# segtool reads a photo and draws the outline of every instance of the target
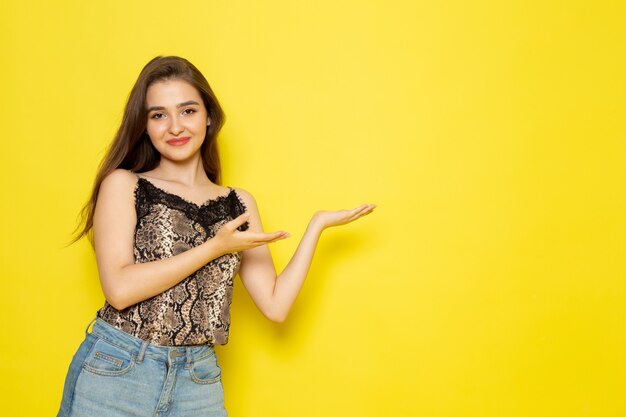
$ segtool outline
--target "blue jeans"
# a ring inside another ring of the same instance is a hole
[[[73,358],[66,378],[61,406],[57,417],[144,417],[148,416],[163,417],[189,417],[193,416],[222,417],[227,415],[224,405],[224,395],[221,380],[221,371],[212,345],[177,347],[167,347],[151,344],[117,329],[100,319],[96,319],[91,333],[86,332],[86,337]]]

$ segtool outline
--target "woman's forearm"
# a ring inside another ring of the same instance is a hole
[[[119,310],[123,309],[164,292],[201,268],[209,262],[223,255],[224,253],[219,241],[215,239],[210,239],[204,243],[175,256],[169,258],[143,263],[131,264],[109,272],[110,277],[101,277],[101,282],[110,284],[102,287],[106,299],[113,307]]]
[[[272,297],[271,307],[272,311],[269,314],[274,321],[281,322],[285,320],[295,300],[303,285],[311,265],[315,250],[324,227],[314,217],[310,222],[293,256],[288,264],[281,273],[277,276]]]

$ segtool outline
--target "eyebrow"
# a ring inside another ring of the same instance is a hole
[[[195,101],[191,100],[185,102],[183,102],[176,105],[177,109],[178,108],[190,105],[199,105],[199,103]],[[153,106],[147,109],[148,112],[156,110],[165,110],[165,107],[161,106]]]

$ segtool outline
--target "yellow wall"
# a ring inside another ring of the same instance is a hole
[[[91,186],[95,169],[119,122],[125,99],[142,66],[156,54],[186,56],[205,73],[229,117],[220,138],[226,184],[245,188],[256,196],[267,230],[288,229],[294,237],[271,247],[278,268],[285,266],[314,210],[351,207],[364,202],[376,202],[380,208],[360,222],[325,232],[305,287],[286,325],[266,323],[237,282],[230,344],[217,350],[223,369],[228,411],[232,417],[273,416],[471,416],[482,417],[625,416],[626,332],[626,146],[624,120],[626,97],[626,6],[617,1],[337,1],[87,1],[58,2],[4,2],[0,12],[1,127],[0,156],[2,203],[0,254],[1,403],[3,416],[39,416],[56,414],[67,366],[83,335],[83,329],[103,302],[92,253],[87,241],[63,248]]]

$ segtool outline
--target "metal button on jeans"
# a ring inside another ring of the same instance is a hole
[[[170,355],[169,355],[171,360],[177,359],[176,358],[181,356],[185,356],[185,353],[181,352],[177,350],[172,350],[171,352],[170,350]]]

